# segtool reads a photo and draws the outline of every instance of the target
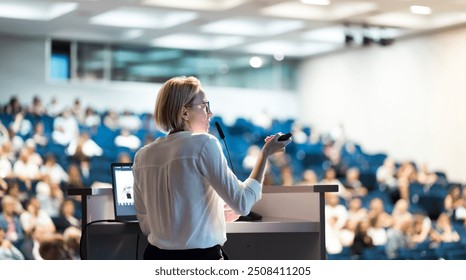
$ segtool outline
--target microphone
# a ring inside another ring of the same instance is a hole
[[[223,141],[226,148],[226,149],[230,163],[231,168],[233,172],[234,173],[235,173],[231,158],[229,150],[227,144],[225,140],[225,136],[221,127],[219,123],[216,120],[215,124],[220,137]]]
[[[224,140],[225,136],[221,127],[219,123],[216,121],[215,124],[218,132],[221,139]]]

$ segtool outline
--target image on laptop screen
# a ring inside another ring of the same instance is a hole
[[[137,221],[136,212],[134,208],[133,183],[134,181],[132,167],[132,163],[111,163],[112,179],[112,188],[114,203],[114,209],[115,219],[121,221]]]

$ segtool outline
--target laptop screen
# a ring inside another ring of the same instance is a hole
[[[114,206],[114,212],[116,220],[126,221],[137,220],[136,213],[134,206],[133,186],[134,178],[133,179],[132,163],[111,163],[112,181],[112,187]]]

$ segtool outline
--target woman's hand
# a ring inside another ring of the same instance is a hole
[[[265,154],[266,157],[273,155],[274,153],[281,152],[285,151],[285,147],[290,143],[291,143],[292,139],[290,137],[288,140],[282,141],[278,141],[278,138],[283,134],[281,133],[276,133],[278,134],[267,136],[265,139],[265,143],[262,150]]]

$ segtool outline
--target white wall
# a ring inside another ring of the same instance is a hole
[[[466,182],[466,118],[466,94],[465,90],[466,78],[466,29],[460,29],[430,36],[397,42],[389,47],[374,46],[308,60],[302,65],[300,80],[300,112],[304,119],[320,131],[328,131],[342,122],[349,139],[361,144],[368,153],[386,152],[397,160],[414,160],[418,165],[426,161],[431,169],[445,171],[451,180]]]
[[[80,98],[84,106],[91,105],[95,108],[101,110],[112,108],[119,110],[130,109],[139,112],[152,112],[160,84],[132,83],[53,83],[46,80],[46,57],[47,49],[45,40],[39,39],[9,37],[0,35],[0,104],[5,104],[12,95],[17,95],[22,103],[30,103],[34,95],[39,95],[45,103],[54,95],[63,104],[71,104],[76,97]],[[298,110],[298,99],[296,93],[288,92],[276,92],[235,88],[204,87],[210,100],[213,112],[221,116],[228,122],[239,116],[250,118],[264,111],[278,119],[296,118]]]

